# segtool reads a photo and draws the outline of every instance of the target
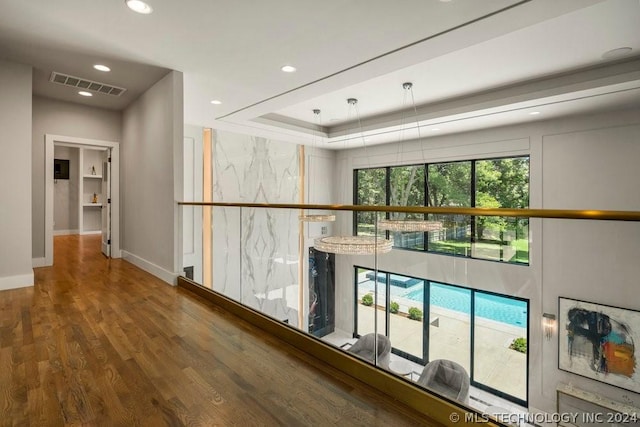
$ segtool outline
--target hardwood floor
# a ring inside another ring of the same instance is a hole
[[[55,238],[55,266],[35,269],[36,287],[0,292],[0,426],[228,426],[322,426],[326,425],[361,426],[411,426],[436,424],[355,380],[184,290],[171,287],[125,261],[105,259],[99,252],[100,236],[60,236]]]

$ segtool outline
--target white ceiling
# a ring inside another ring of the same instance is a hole
[[[640,60],[634,58],[640,51],[640,0],[451,0],[405,0],[394,2],[383,0],[326,0],[322,1],[296,0],[230,2],[222,0],[149,0],[155,13],[145,16],[128,11],[123,0],[100,1],[72,0],[0,0],[0,58],[34,65],[34,94],[120,110],[173,68],[185,74],[185,123],[228,129],[309,144],[315,129],[312,108],[322,109],[322,138],[328,148],[347,148],[350,143],[334,144],[345,139],[356,141],[357,130],[345,99],[356,96],[364,130],[372,144],[398,140],[398,124],[408,122],[409,114],[400,112],[404,106],[402,83],[411,80],[423,134],[456,132],[571,114],[640,106]],[[119,99],[100,94],[88,99],[77,96],[77,91],[47,82],[52,70],[129,89]],[[625,46],[633,48],[628,63],[611,66],[600,57],[604,51]],[[114,71],[104,74],[90,68],[95,63],[106,63]],[[299,71],[289,74],[279,71],[283,64],[294,64]],[[534,107],[542,113],[534,117],[524,113]],[[211,99],[220,99],[222,105],[210,105]],[[557,78],[557,73],[573,73],[577,74]],[[411,130],[404,131],[404,137],[411,137]],[[585,72],[587,67],[605,67]],[[436,123],[440,131],[430,131]]]

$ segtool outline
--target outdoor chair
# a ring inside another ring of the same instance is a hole
[[[347,351],[372,363],[374,362],[375,335],[372,332],[359,338]],[[381,334],[377,334],[377,350],[378,348],[377,365],[385,369],[389,369],[391,349],[391,343],[388,337]]]
[[[453,400],[466,404],[469,402],[470,377],[464,368],[459,364],[450,360],[438,359],[430,362],[425,366],[417,382],[419,384]]]

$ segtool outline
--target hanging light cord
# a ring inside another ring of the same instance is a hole
[[[415,117],[418,135],[418,140],[420,145],[422,157],[424,161],[424,150],[422,141],[421,136],[420,126],[418,114],[413,91],[411,86],[408,90],[410,91],[411,97],[414,113],[414,117]]]

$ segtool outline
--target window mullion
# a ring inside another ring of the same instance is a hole
[[[472,160],[471,163],[471,206],[472,208],[476,206],[476,160]],[[476,225],[475,216],[470,216],[470,231],[471,235],[470,240],[470,245],[473,245],[476,241]],[[472,251],[470,246],[470,251],[468,255],[470,258]]]

